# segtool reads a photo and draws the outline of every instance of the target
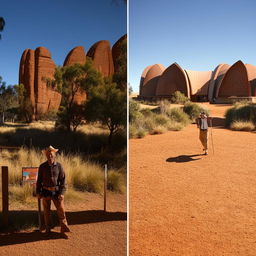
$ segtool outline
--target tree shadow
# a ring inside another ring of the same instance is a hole
[[[102,210],[90,210],[88,211],[70,212],[66,212],[66,216],[72,232],[72,225],[86,224],[102,222],[115,221],[127,221],[127,212],[105,212]],[[27,232],[13,231],[12,227],[8,227],[10,228],[0,231],[0,246],[4,246],[9,245],[26,243],[39,241],[44,240],[61,239],[65,239],[61,233],[55,232],[51,232],[49,236],[46,237],[45,235],[37,230],[33,230],[32,232]],[[24,219],[28,220],[29,219],[33,220],[37,219],[38,212],[32,210],[30,211],[11,211],[9,216],[15,216],[19,215],[19,218],[23,220]],[[54,222],[54,226],[57,224],[56,211],[52,211],[55,212]],[[26,223],[28,225],[32,223]]]
[[[192,158],[195,157],[201,156],[204,154],[196,154],[192,155],[182,155],[175,157],[171,157],[167,159],[166,158],[166,162],[172,162],[181,163],[193,161],[199,160],[202,158]]]

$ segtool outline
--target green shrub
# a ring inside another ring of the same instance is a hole
[[[251,131],[255,130],[255,126],[252,122],[248,121],[235,121],[231,123],[230,126],[231,129],[237,131]]]
[[[192,121],[196,121],[195,120],[199,115],[200,113],[204,111],[207,114],[205,115],[209,115],[209,110],[206,108],[202,106],[195,103],[189,102],[185,103],[185,104],[183,108],[183,111],[187,114]]]
[[[131,122],[137,118],[138,118],[140,106],[139,105],[136,101],[132,100],[130,100],[129,103],[129,122]]]
[[[255,126],[256,124],[256,104],[244,102],[236,102],[233,107],[227,110],[225,114],[225,123],[227,127],[230,127],[233,122],[237,121],[248,122],[252,122]]]
[[[155,114],[154,116],[154,120],[155,126],[161,125],[162,126],[166,126],[170,120],[167,116],[163,114],[158,114],[160,115]]]
[[[141,109],[140,112],[144,117],[149,117],[153,115],[154,114],[151,109],[147,108],[143,108],[145,109]]]
[[[181,123],[171,120],[168,124],[167,129],[170,131],[179,131],[183,129],[184,127],[185,126]]]
[[[164,101],[160,101],[158,111],[160,112],[158,113],[165,114],[166,114],[170,108],[170,102],[167,100],[162,100]]]
[[[180,108],[172,108],[168,110],[167,114],[170,119],[179,123],[183,124],[184,126],[188,124],[190,121],[188,115]]]
[[[171,98],[171,102],[177,104],[186,104],[184,103],[189,102],[188,96],[187,98],[183,93],[182,93],[179,91],[175,91]]]

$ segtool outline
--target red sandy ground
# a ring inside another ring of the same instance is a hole
[[[130,255],[136,256],[167,255],[187,256],[191,255],[202,256],[219,256],[227,255],[252,256],[256,255],[256,185],[255,152],[256,140],[255,133],[249,132],[237,132],[214,126],[213,132],[214,148],[214,156],[211,146],[209,156],[197,155],[202,153],[202,147],[198,138],[198,131],[194,125],[190,125],[182,131],[165,133],[161,135],[149,135],[142,139],[130,139],[130,146],[130,244]],[[210,105],[212,116],[221,118],[227,106],[217,106]],[[217,124],[222,124],[221,120],[217,120]]]
[[[67,240],[60,237],[59,232],[59,227],[56,227],[48,239],[38,232],[26,231],[8,235],[6,234],[0,234],[0,255],[3,256],[13,255],[18,256],[20,255],[25,256],[29,255],[44,256],[72,255],[77,256],[83,255],[90,256],[115,256],[126,255],[127,226],[126,223],[126,196],[124,195],[109,193],[107,199],[107,213],[102,212],[103,206],[103,199],[101,195],[87,193],[84,202],[73,205],[70,204],[66,205],[66,212],[70,212],[70,219],[67,220],[73,223],[70,226],[72,233],[69,233],[69,239]],[[51,209],[55,209],[53,205]]]

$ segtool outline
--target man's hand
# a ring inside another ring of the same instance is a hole
[[[60,195],[59,194],[58,199],[63,200],[64,199],[64,195]]]

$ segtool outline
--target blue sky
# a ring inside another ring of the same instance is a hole
[[[213,1],[205,0],[193,0],[189,1],[185,0],[139,0],[141,1],[130,0],[129,9],[130,10],[129,17],[129,82],[135,92],[139,92],[139,83],[141,74],[145,67],[157,63],[162,64],[167,67],[176,61],[183,69],[202,71],[213,70],[218,64],[223,63],[233,64],[239,59],[246,63],[256,65],[256,1],[252,0],[217,0]]]
[[[0,16],[4,17],[6,24],[4,31],[2,33],[2,40],[0,40],[0,75],[7,84],[17,84],[20,58],[24,50],[28,48],[35,49],[40,46],[46,47],[52,53],[52,58],[57,65],[62,65],[68,52],[73,48],[80,45],[85,47],[86,53],[95,42],[102,40],[110,40],[111,47],[122,35],[127,34],[126,15],[126,5],[121,0],[117,4],[112,0],[71,0],[10,0],[1,2]]]

